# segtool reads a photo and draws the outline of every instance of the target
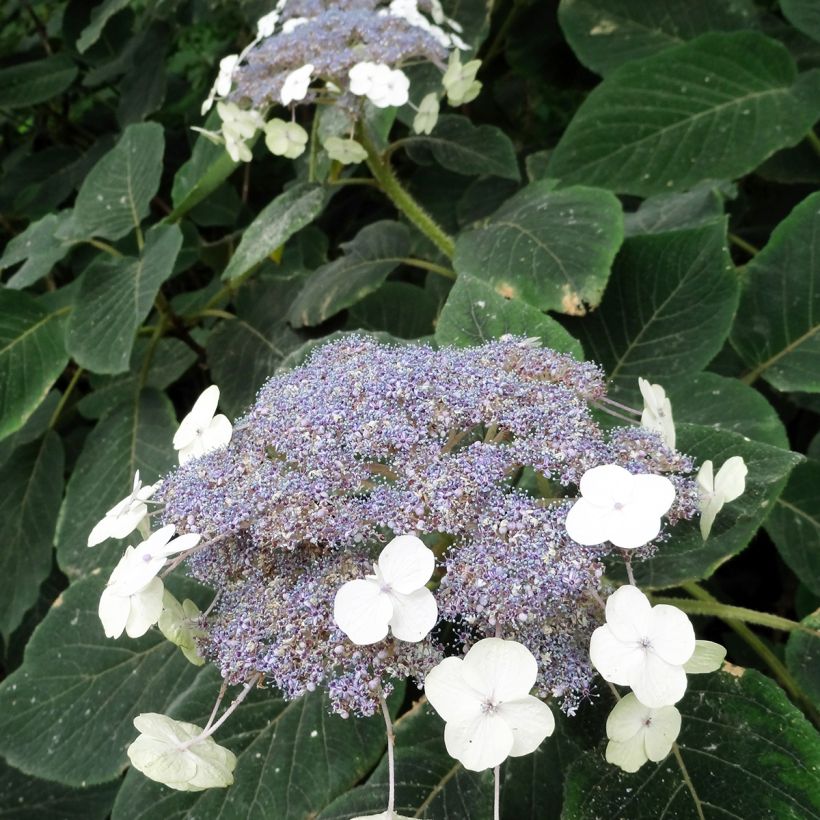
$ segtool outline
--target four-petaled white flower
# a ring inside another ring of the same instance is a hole
[[[221,131],[227,151],[234,161],[250,162],[252,155],[251,150],[246,141],[251,139],[264,124],[263,118],[258,111],[251,109],[242,109],[234,103],[221,101],[217,103],[217,110],[222,121]]]
[[[725,462],[714,476],[712,460],[705,461],[697,474],[696,480],[700,494],[700,508],[701,512],[700,525],[701,534],[704,541],[708,537],[717,514],[725,504],[735,500],[745,491],[745,480],[748,470],[742,457],[734,455]]]
[[[278,11],[274,9],[274,10],[260,18],[257,22],[257,39],[262,39],[271,36],[274,32],[280,16]]]
[[[308,140],[308,134],[301,126],[293,122],[287,122],[281,119],[276,118],[267,122],[264,127],[266,145],[273,154],[291,159],[295,159],[304,153],[306,144]]]
[[[200,791],[208,788],[225,787],[232,784],[236,758],[231,751],[219,745],[210,737],[201,738],[202,730],[197,725],[174,720],[164,715],[155,713],[142,713],[132,721],[141,735],[128,747],[127,754],[133,766],[151,779],[181,791]]]
[[[437,94],[432,92],[423,97],[413,121],[413,129],[416,134],[430,134],[434,128],[438,119],[440,106]]]
[[[394,637],[402,641],[415,642],[422,640],[436,624],[438,609],[433,593],[425,587],[435,569],[435,556],[417,536],[403,535],[395,538],[383,549],[374,568],[375,574],[345,583],[337,592],[334,601],[334,618],[338,626],[356,645],[374,644],[386,637],[389,627]]]
[[[450,56],[447,69],[441,81],[446,92],[449,104],[455,106],[467,103],[478,97],[483,84],[475,79],[481,64],[481,60],[471,60],[465,64],[461,64],[459,51],[453,51]]]
[[[399,69],[392,69],[384,63],[361,62],[353,66],[349,72],[350,90],[354,95],[365,96],[377,107],[382,108],[393,106],[398,107],[407,103],[409,98],[409,78]]]
[[[214,415],[218,404],[219,390],[216,385],[210,385],[198,398],[189,414],[182,420],[173,440],[173,446],[177,450],[180,464],[184,464],[192,459],[224,446],[230,442],[232,434],[232,424],[223,414]]]
[[[367,157],[367,152],[361,144],[353,139],[345,139],[337,137],[329,137],[323,142],[323,146],[327,152],[330,158],[344,164],[356,164],[364,161]]]
[[[588,546],[595,545],[608,541],[620,548],[633,549],[644,545],[660,534],[661,516],[667,512],[675,498],[675,487],[667,477],[651,474],[632,474],[618,465],[611,464],[595,467],[585,472],[580,481],[581,496],[567,514],[566,525],[567,533],[577,543]]]
[[[660,762],[669,754],[681,728],[681,714],[674,706],[666,706],[659,708],[650,708],[641,703],[634,693],[628,693],[614,708],[608,717],[606,724],[606,732],[609,739],[605,754],[606,760],[627,772],[634,773],[647,761]]]
[[[313,64],[308,63],[297,69],[289,73],[284,80],[280,93],[280,100],[282,104],[288,106],[291,102],[303,100],[306,96],[314,68]]]
[[[696,646],[694,631],[689,618],[680,610],[675,607],[663,604],[652,607],[646,596],[634,586],[624,585],[611,595],[606,604],[606,624],[593,631],[590,646],[590,661],[606,681],[631,687],[639,701],[647,706],[655,708],[674,704],[684,695],[687,681],[684,666],[693,656]]]
[[[197,666],[202,666],[206,660],[201,656],[195,638],[205,636],[205,632],[194,624],[194,620],[202,613],[193,601],[186,599],[181,603],[167,590],[165,590],[162,604],[163,608],[157,624],[158,627],[167,640],[180,648],[183,654],[189,662]]]
[[[132,492],[108,511],[103,518],[94,527],[88,537],[87,546],[94,546],[109,538],[124,538],[136,529],[146,517],[148,510],[146,502],[153,494],[160,484],[142,486],[138,469],[134,477]]]
[[[672,413],[671,403],[667,396],[663,387],[657,384],[653,384],[642,378],[638,378],[639,387],[644,400],[644,406],[641,418],[642,427],[659,434],[664,442],[671,448],[675,449],[676,436]]]
[[[515,641],[496,638],[486,638],[476,643],[463,659],[453,657],[445,659],[430,671],[425,678],[425,692],[430,703],[446,723],[444,737],[448,753],[471,771],[481,771],[498,765],[509,756],[520,756],[532,753],[555,728],[554,717],[545,703],[529,694],[536,681],[538,663],[526,647]]]

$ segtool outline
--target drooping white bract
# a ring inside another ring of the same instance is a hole
[[[675,487],[667,477],[651,474],[632,474],[622,467],[612,464],[595,467],[585,472],[580,481],[581,496],[567,514],[566,525],[568,535],[579,544],[590,546],[609,541],[617,547],[632,549],[642,546],[657,536],[661,527],[661,516],[667,512],[675,498]]]
[[[289,73],[283,83],[280,93],[280,99],[283,105],[288,105],[292,102],[302,100],[306,97],[312,74],[314,68],[313,64],[308,63]]]
[[[393,106],[398,107],[407,103],[409,98],[409,80],[401,69],[392,69],[384,63],[361,62],[353,66],[349,71],[350,87],[351,93],[358,96],[366,96],[376,107],[383,108]]]
[[[441,81],[446,92],[449,105],[456,106],[467,103],[478,97],[483,84],[475,79],[481,64],[481,60],[471,60],[465,64],[461,64],[459,51],[452,51],[449,58],[448,67]]]
[[[119,502],[106,513],[103,519],[96,524],[89,535],[86,546],[94,546],[109,538],[124,538],[136,529],[145,518],[148,511],[146,502],[153,494],[160,484],[142,486],[138,469],[135,474],[131,493]]]
[[[448,657],[431,670],[425,678],[425,692],[430,703],[446,723],[444,737],[448,753],[471,771],[481,771],[498,765],[509,756],[520,756],[532,753],[555,728],[554,717],[545,703],[529,694],[537,677],[537,661],[525,646],[515,641],[496,638],[486,638],[476,643],[463,658]]]
[[[646,596],[634,586],[624,585],[611,595],[606,604],[606,623],[593,632],[590,645],[591,662],[604,679],[612,683],[631,687],[639,701],[652,708],[673,705],[683,696],[686,688],[686,673],[683,666],[692,658],[696,645],[694,630],[688,617],[676,607],[662,604],[652,607]]]
[[[198,398],[189,414],[182,420],[173,440],[173,446],[178,452],[180,465],[188,461],[220,447],[226,446],[230,441],[232,434],[232,424],[223,414],[214,415],[218,404],[219,390],[216,385],[210,385]]]
[[[262,39],[271,36],[274,32],[280,16],[279,12],[275,9],[257,20],[257,39]]]
[[[133,766],[151,779],[181,791],[200,791],[208,788],[227,787],[233,783],[233,774],[236,764],[236,757],[231,751],[219,745],[210,737],[198,739],[204,731],[196,725],[179,721],[158,713],[142,713],[132,721],[141,735],[128,747],[127,754]]]
[[[217,78],[201,108],[201,115],[204,116],[211,108],[216,97],[218,96],[223,97],[230,93],[233,72],[239,62],[240,58],[240,54],[231,54],[221,59],[219,65],[219,72]]]
[[[354,139],[347,139],[331,136],[323,141],[323,146],[327,152],[330,158],[344,164],[357,164],[367,159],[367,153],[363,146]]]
[[[413,129],[416,134],[425,134],[429,135],[433,130],[438,120],[440,107],[438,97],[435,92],[431,92],[424,97],[419,106],[418,111],[413,120]]]
[[[714,477],[712,460],[705,461],[698,472],[696,480],[700,494],[700,507],[701,511],[700,530],[704,541],[708,537],[717,514],[725,504],[735,500],[745,491],[745,480],[748,470],[742,457],[734,456],[726,460]]]
[[[394,636],[402,641],[417,642],[426,636],[436,623],[438,610],[434,595],[425,586],[435,569],[435,556],[420,539],[409,535],[403,535],[395,538],[383,549],[374,568],[375,574],[345,583],[337,592],[334,601],[334,621],[356,645],[374,644],[386,637],[389,628]]]
[[[676,436],[672,413],[671,403],[667,396],[663,387],[657,384],[653,384],[642,378],[638,378],[639,387],[644,400],[644,406],[641,418],[642,427],[659,434],[664,442],[671,448],[675,449]]]
[[[264,127],[266,145],[273,154],[291,159],[295,159],[304,153],[308,139],[308,135],[304,128],[293,122],[287,122],[281,119],[276,118],[267,122]]]
[[[607,761],[630,773],[635,772],[647,761],[660,762],[669,754],[681,728],[681,714],[673,705],[654,709],[646,706],[640,702],[634,693],[630,693],[618,702],[608,717],[606,725],[606,732],[609,739],[605,755]]]

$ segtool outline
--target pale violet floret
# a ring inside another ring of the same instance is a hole
[[[453,106],[458,106],[472,101],[478,96],[483,84],[475,79],[481,64],[481,60],[471,60],[464,64],[461,63],[459,51],[453,51],[450,56],[447,69],[442,79],[442,83],[447,95],[448,103]]]
[[[724,505],[737,499],[745,490],[745,481],[748,470],[742,457],[736,455],[726,460],[717,473],[713,475],[713,465],[711,460],[705,461],[698,472],[696,480],[700,497],[700,530],[704,541],[708,536],[717,515]]]
[[[231,54],[221,59],[219,65],[219,70],[217,78],[201,108],[201,113],[203,116],[212,108],[216,96],[224,97],[231,92],[233,73],[239,62],[240,58],[240,54]]]
[[[675,497],[674,485],[667,477],[651,474],[633,474],[614,463],[592,468],[584,473],[580,481],[581,497],[574,504],[566,518],[567,533],[577,543],[588,546],[609,542],[620,548],[635,549],[649,542],[659,534],[661,527],[661,517],[670,509]]]
[[[448,753],[471,771],[480,771],[497,766],[509,756],[520,756],[532,753],[555,728],[554,717],[545,703],[529,694],[536,681],[538,663],[528,649],[520,642],[495,638],[486,638],[476,643],[463,658],[446,658],[429,672],[425,680],[425,692],[430,703],[446,723],[444,737]]]
[[[276,118],[267,122],[264,127],[265,137],[265,144],[274,155],[283,156],[289,159],[294,159],[304,153],[308,139],[308,134],[301,126],[293,122],[287,122],[281,119]]]
[[[223,414],[215,415],[219,399],[219,388],[215,385],[210,385],[198,398],[189,414],[182,420],[173,440],[173,446],[177,450],[180,464],[184,464],[192,459],[227,445],[232,438],[232,424]]]
[[[383,108],[393,106],[398,107],[407,103],[409,98],[409,78],[399,69],[392,69],[384,63],[362,62],[353,66],[349,72],[350,90],[354,95],[367,97],[376,107]]]
[[[293,102],[302,100],[306,97],[311,80],[311,76],[314,69],[313,64],[308,63],[289,73],[285,79],[280,94],[280,100],[282,104],[286,106]]]
[[[692,657],[696,648],[694,629],[688,617],[676,607],[661,604],[653,607],[646,596],[634,586],[624,585],[611,595],[606,604],[606,623],[594,631],[590,643],[590,656],[592,663],[604,679],[612,683],[631,687],[640,701],[647,706],[655,708],[674,704],[684,695],[687,682],[684,666]]]
[[[374,574],[345,583],[336,593],[334,601],[334,621],[356,645],[366,645],[375,643],[385,638],[390,630],[397,639],[410,642],[420,641],[428,634],[437,621],[438,611],[434,595],[425,586],[435,569],[435,555],[421,540],[412,535],[403,535],[395,538],[383,549],[374,568]]]
[[[418,110],[413,121],[413,129],[416,134],[425,134],[429,135],[433,130],[438,120],[440,107],[438,97],[435,92],[431,92],[424,97],[419,105]]]
[[[103,519],[96,524],[89,535],[86,546],[94,546],[109,538],[124,538],[136,529],[146,518],[148,511],[146,501],[151,497],[160,484],[142,486],[139,471],[136,470],[131,493],[119,502],[106,513]]]
[[[637,772],[646,761],[660,762],[669,754],[681,728],[681,714],[674,706],[651,708],[640,702],[634,693],[630,693],[618,702],[608,717],[606,724],[606,732],[609,739],[605,754],[607,761],[630,773]]]
[[[644,428],[659,434],[664,442],[671,448],[675,449],[676,436],[672,413],[671,403],[667,396],[663,387],[657,384],[653,384],[642,378],[638,378],[639,386],[644,402],[644,406],[641,417],[641,424]]]
[[[323,146],[327,152],[330,158],[344,164],[357,164],[362,162],[367,159],[367,152],[361,144],[353,139],[345,139],[337,137],[329,137],[323,142]]]
[[[208,788],[227,787],[233,783],[233,774],[236,764],[236,757],[231,751],[217,744],[211,737],[203,736],[203,730],[196,725],[175,720],[162,714],[144,713],[134,718],[134,726],[141,734],[128,748],[127,753],[132,765],[151,779],[180,791],[200,791]]]

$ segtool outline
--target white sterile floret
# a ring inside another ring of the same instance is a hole
[[[481,83],[475,79],[481,64],[481,60],[472,60],[465,64],[461,64],[459,52],[454,50],[450,56],[447,69],[441,81],[446,92],[449,104],[455,106],[461,105],[469,102],[477,97],[482,87]]]
[[[329,137],[323,142],[323,146],[327,152],[331,159],[335,160],[343,164],[356,164],[364,161],[367,157],[367,152],[361,144],[353,139],[345,139],[337,137]]]
[[[89,535],[86,546],[94,546],[109,538],[124,538],[137,528],[147,515],[148,509],[145,503],[154,493],[159,484],[142,486],[139,471],[136,470],[131,493],[119,502],[106,513],[103,519],[96,524]]]
[[[260,39],[270,37],[274,32],[280,16],[278,11],[274,10],[260,18],[257,22],[257,38]]]
[[[643,378],[638,378],[639,387],[644,400],[644,406],[641,418],[642,427],[659,434],[663,440],[670,448],[674,449],[676,439],[671,404],[662,386],[657,384],[651,384]]]
[[[422,640],[436,624],[438,609],[433,593],[425,587],[435,569],[435,556],[420,539],[409,535],[395,537],[383,550],[374,568],[376,574],[345,583],[337,592],[334,601],[334,619],[338,626],[356,645],[374,644],[386,637],[389,628],[395,638],[413,643]]]
[[[438,119],[440,107],[438,97],[434,91],[423,97],[413,121],[413,129],[416,134],[430,134],[434,128]]]
[[[202,730],[196,725],[174,720],[164,715],[155,713],[144,713],[134,718],[134,725],[141,735],[128,747],[127,754],[133,766],[151,779],[181,791],[200,791],[208,788],[227,787],[233,783],[233,774],[236,764],[236,757],[231,751],[217,744],[211,737],[201,738]]]
[[[228,153],[235,162],[249,162],[252,158],[251,148],[245,142],[252,138],[264,124],[264,120],[258,111],[251,109],[245,110],[233,103],[221,101],[217,103],[217,110],[222,121],[221,131]]]
[[[201,637],[206,634],[193,622],[202,613],[193,601],[186,598],[182,604],[167,590],[165,590],[162,603],[163,608],[157,624],[159,629],[168,641],[179,647],[188,661],[197,666],[202,666],[206,660],[200,655],[196,641],[196,637]]]
[[[292,102],[302,100],[306,97],[312,74],[314,68],[313,64],[308,63],[288,74],[284,81],[280,94],[280,100],[283,105],[288,105]]]
[[[554,717],[545,703],[529,694],[536,681],[537,661],[524,645],[515,641],[496,638],[486,638],[476,643],[463,659],[453,657],[445,659],[430,671],[425,678],[425,692],[430,703],[446,723],[444,737],[448,753],[471,771],[481,771],[498,765],[509,756],[520,756],[532,753],[555,728]]]
[[[217,96],[223,97],[230,93],[232,82],[232,75],[240,59],[240,55],[236,54],[231,54],[221,59],[219,65],[219,72],[217,78],[201,108],[201,115],[203,116],[209,111],[213,104],[214,100]]]
[[[701,512],[700,525],[701,534],[704,540],[708,537],[717,514],[725,504],[735,500],[745,491],[745,481],[748,470],[742,457],[735,456],[728,459],[713,477],[713,463],[710,459],[704,462],[697,475],[696,479],[700,495],[700,508]]]
[[[636,772],[646,761],[660,762],[669,754],[681,728],[681,714],[674,706],[667,706],[655,709],[645,706],[633,693],[628,693],[614,708],[608,717],[606,725],[606,732],[609,739],[605,755],[607,761],[630,773]]]
[[[190,460],[218,448],[225,446],[230,442],[233,428],[227,417],[221,414],[215,415],[219,397],[219,388],[215,385],[210,385],[198,398],[189,414],[182,420],[173,440],[173,446],[177,450],[180,464],[184,464]]]
[[[676,607],[662,604],[652,607],[646,596],[634,586],[624,585],[611,595],[606,604],[606,624],[594,630],[590,644],[590,660],[604,679],[612,683],[631,687],[642,703],[653,708],[675,704],[684,695],[687,681],[684,666],[692,657],[696,647],[694,630],[688,617]]]
[[[101,596],[98,608],[98,614],[103,625],[106,638],[118,638],[124,630],[130,638],[142,637],[161,615],[164,586],[159,578],[154,577],[142,588],[130,593],[122,591],[128,579],[131,557],[135,548],[128,547],[123,557],[112,573],[108,583]]]
[[[272,119],[264,125],[266,147],[275,155],[283,156],[289,159],[294,159],[304,153],[308,138],[307,132],[299,124],[292,122],[287,122],[281,119]]]
[[[409,78],[399,69],[391,69],[387,64],[367,62],[362,62],[353,66],[349,72],[350,85],[349,89],[354,95],[365,96],[377,107],[382,108],[393,106],[397,107],[406,104],[409,99]]]
[[[619,548],[634,549],[648,543],[660,533],[661,517],[670,509],[675,497],[674,485],[667,477],[651,474],[632,474],[618,465],[611,464],[595,467],[585,472],[580,481],[581,496],[569,511],[566,521],[567,532],[574,541],[585,546],[597,545],[609,541]]]
[[[300,26],[308,22],[308,17],[297,17],[295,18],[291,18],[283,23],[282,29],[282,33],[286,34],[290,33]]]

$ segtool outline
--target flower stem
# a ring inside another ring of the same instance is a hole
[[[760,249],[748,242],[738,235],[730,232],[728,235],[729,242],[746,252],[750,256],[755,256],[759,253]]]
[[[631,552],[627,550],[623,550],[622,553],[625,565],[629,585],[636,586],[635,579],[632,567],[632,556]]]
[[[54,428],[72,393],[84,371],[82,367],[77,367],[75,370],[52,415],[49,422],[49,430]]]
[[[809,143],[817,155],[820,156],[820,139],[814,131],[813,129],[810,129],[806,137]]]
[[[494,820],[500,820],[500,764],[494,767]]]
[[[216,732],[229,716],[234,712],[260,680],[262,674],[256,673],[245,685],[242,691],[232,702],[219,719],[208,728],[202,731],[202,733],[182,744],[179,748],[184,749],[194,745],[206,739]]]
[[[203,731],[207,731],[212,724],[218,711],[220,705],[227,690],[227,684],[223,681],[216,701],[213,708],[210,716]]]
[[[362,126],[359,130],[359,140],[367,152],[367,162],[372,174],[379,183],[383,191],[400,211],[448,257],[452,258],[454,251],[454,241],[435,221],[399,181],[389,164],[383,157]]]
[[[677,741],[672,746],[672,750],[677,762],[686,785],[692,798],[699,820],[705,820],[705,816],[703,810],[702,803],[695,789],[694,784],[689,773],[682,756]]]
[[[387,816],[392,817],[394,811],[395,801],[395,771],[394,754],[395,736],[387,702],[382,691],[379,692],[379,700],[383,717],[385,722],[387,741],[388,773],[389,782],[388,787],[388,797]]]

